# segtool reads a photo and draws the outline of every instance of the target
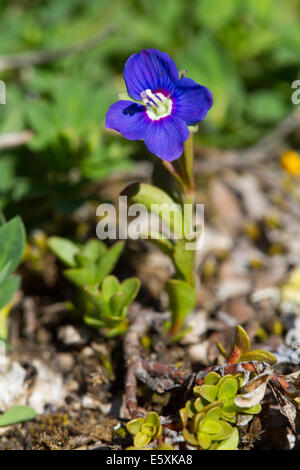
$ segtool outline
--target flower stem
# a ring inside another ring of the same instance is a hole
[[[193,138],[193,134],[191,131],[189,138],[185,141],[184,146],[184,151],[183,156],[179,159],[179,163],[181,168],[181,176],[185,184],[186,190],[183,192],[194,193],[195,189],[194,174],[193,170],[194,162],[194,153]]]

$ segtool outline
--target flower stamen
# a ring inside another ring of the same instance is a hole
[[[158,120],[165,117],[169,116],[171,114],[173,106],[173,102],[170,98],[170,96],[165,96],[162,92],[154,93],[149,89],[147,89],[141,92],[141,96],[145,105],[147,109],[146,111],[148,116],[151,120]]]

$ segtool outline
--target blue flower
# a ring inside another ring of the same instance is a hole
[[[213,102],[212,94],[207,88],[186,77],[180,78],[177,68],[173,60],[167,54],[154,49],[147,49],[131,56],[125,64],[124,75],[129,100],[121,100],[111,105],[106,116],[105,127],[118,131],[125,137],[130,140],[144,139],[148,150],[163,160],[172,161],[180,157],[183,151],[183,142],[189,138],[189,125],[194,125],[204,119]]]

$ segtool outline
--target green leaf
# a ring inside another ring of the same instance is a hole
[[[175,279],[172,279],[166,282],[166,289],[169,299],[169,309],[172,315],[173,319],[172,318],[173,324],[180,324],[180,328],[181,327],[186,316],[195,308],[196,302],[196,295],[195,288],[183,281]]]
[[[135,418],[126,423],[126,428],[129,433],[133,435],[136,435],[141,429],[143,422],[144,424],[144,419],[142,418]]]
[[[106,326],[106,322],[102,320],[98,317],[90,315],[91,314],[86,314],[84,317],[84,322],[89,326],[96,328],[105,328]]]
[[[16,405],[18,406],[14,406],[0,416],[0,426],[7,426],[21,422],[34,419],[38,414],[33,409],[28,406],[22,405]]]
[[[109,248],[100,261],[97,270],[96,282],[101,283],[102,281],[114,268],[124,248],[124,241],[120,241],[116,243],[110,248]]]
[[[213,371],[207,374],[204,379],[204,384],[212,385],[216,385],[218,382],[220,378],[220,375]]]
[[[132,277],[127,279],[121,283],[120,288],[122,292],[126,294],[126,305],[127,305],[131,304],[136,297],[140,288],[141,283],[140,282],[138,278],[136,278]]]
[[[179,204],[178,204],[164,191],[154,186],[144,183],[133,183],[125,188],[121,195],[127,196],[130,204],[143,204],[149,212],[160,216],[162,220],[168,224],[174,233],[180,238],[182,237],[182,231],[183,223],[182,212]]]
[[[105,277],[102,283],[101,288],[103,294],[103,298],[105,298],[105,300],[109,301],[112,296],[116,293],[118,292],[119,288],[120,285],[118,280],[115,276],[111,275],[106,277]]]
[[[194,272],[195,260],[196,250],[186,250],[186,243],[188,243],[186,239],[182,239],[178,240],[175,246],[173,256],[174,263],[177,269],[182,276],[184,280],[191,284],[193,283]]]
[[[78,246],[69,240],[64,238],[53,236],[48,239],[48,245],[50,249],[54,252],[57,257],[69,267],[76,267],[75,254],[79,254],[80,250],[79,250]]]
[[[185,427],[187,425],[188,419],[188,412],[186,408],[183,408],[179,410],[180,420],[181,418],[182,427]]]
[[[273,365],[277,363],[277,358],[271,353],[267,351],[263,350],[252,350],[247,353],[242,355],[239,360],[239,362],[252,361],[264,361],[270,364],[271,365]]]
[[[210,420],[210,421],[214,420],[216,421],[220,419],[221,415],[221,407],[217,405],[211,406],[210,404],[210,407],[206,413],[204,418],[203,421]]]
[[[195,436],[185,428],[182,431],[183,436],[187,443],[193,446],[199,447],[199,443]]]
[[[204,432],[208,434],[216,434],[220,433],[221,429],[222,429],[221,426],[218,421],[216,421],[204,420],[202,424],[200,424],[200,432]]]
[[[204,450],[208,449],[211,443],[211,436],[203,432],[198,432],[197,435],[198,442],[201,448]]]
[[[19,288],[20,284],[20,277],[18,276],[11,276],[0,283],[0,309],[4,307],[13,297],[15,293]]]
[[[203,407],[204,409],[204,403],[203,405],[202,399],[203,398],[199,397],[195,399],[193,404],[196,411],[198,412],[202,411]]]
[[[121,317],[123,312],[123,308],[125,307],[126,301],[126,295],[122,292],[118,292],[112,296],[109,302],[110,308],[111,313],[112,317]]]
[[[231,399],[237,394],[238,388],[238,384],[237,380],[233,377],[229,377],[220,385],[218,393],[218,399],[220,399],[224,401]]]
[[[250,408],[241,408],[234,405],[236,409],[237,412],[244,414],[258,414],[260,413],[262,408],[260,404],[259,403],[254,406]]]
[[[151,437],[150,437],[146,435],[141,432],[139,432],[135,435],[134,442],[134,446],[139,449],[143,448],[144,447],[151,441]]]
[[[86,243],[87,244],[83,247],[82,252],[83,255],[91,260],[96,261],[102,257],[103,255],[104,257],[107,250],[108,250],[106,245],[103,241],[94,239]]]
[[[206,384],[201,386],[200,393],[203,398],[209,402],[212,403],[217,399],[217,396],[219,387],[216,385],[206,385]]]
[[[226,439],[218,445],[217,450],[236,450],[239,442],[239,434],[237,428],[234,428],[233,432],[232,432],[231,436]]]
[[[218,342],[220,341],[216,341],[216,345],[219,351],[223,356],[226,360],[228,357],[228,355],[226,351],[223,346]]]
[[[16,269],[20,262],[24,251],[25,245],[25,231],[23,223],[20,217],[16,217],[11,220],[0,227],[0,272],[4,269],[5,273],[5,277],[9,276]]]
[[[141,428],[141,432],[152,438],[156,433],[156,429],[153,425],[148,423],[144,423]]]
[[[97,310],[97,314],[99,315],[102,313],[109,317],[111,314],[109,303],[104,296],[100,290],[95,286],[85,286],[84,289],[85,293],[86,293],[88,298],[91,302],[96,308]]]
[[[89,285],[94,285],[98,284],[97,279],[98,274],[97,269],[98,268],[94,265],[92,264],[87,267],[77,268],[64,270],[64,274],[67,279],[79,287],[83,288],[84,286]]]
[[[219,441],[227,438],[230,437],[233,431],[233,427],[228,423],[225,421],[220,420],[218,423],[219,423],[221,428],[219,432],[212,436],[212,439],[215,441]]]
[[[154,438],[158,438],[162,431],[162,427],[160,421],[159,415],[155,412],[153,411],[148,413],[145,419],[145,423],[150,425],[154,428],[156,432],[153,435]]]
[[[249,337],[247,333],[242,326],[238,325],[236,327],[234,340],[234,344],[238,347],[241,352],[241,354],[247,353],[250,349],[250,341]]]

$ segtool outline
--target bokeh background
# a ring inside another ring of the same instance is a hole
[[[122,77],[124,63],[130,55],[143,49],[153,47],[170,54],[175,60],[180,70],[187,70],[187,75],[212,90],[215,103],[196,138],[199,144],[216,148],[242,148],[253,144],[267,131],[283,119],[294,106],[291,101],[291,83],[300,77],[300,0],[169,0],[159,1],[137,0],[2,0],[0,6],[0,79],[5,81],[7,88],[7,105],[0,105],[0,135],[30,129],[34,134],[25,145],[0,150],[0,209],[9,218],[17,213],[21,214],[28,227],[43,226],[55,217],[69,215],[88,198],[95,197],[94,189],[112,174],[132,168],[136,161],[153,159],[141,142],[130,142],[104,130],[104,121],[106,110],[124,88]]]

